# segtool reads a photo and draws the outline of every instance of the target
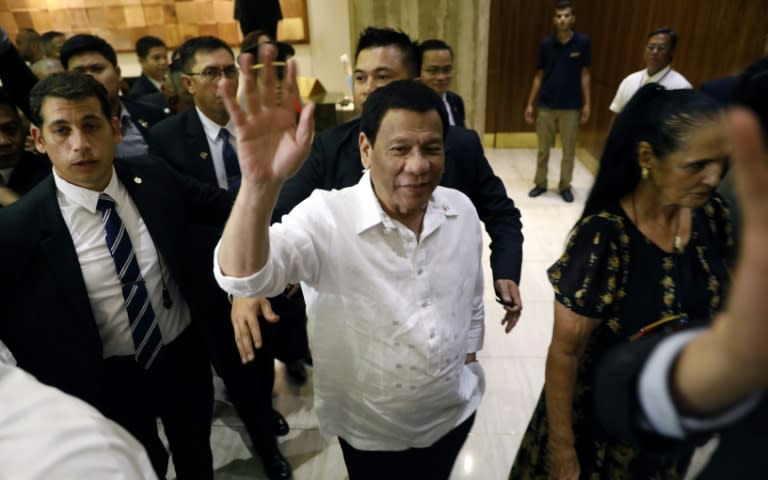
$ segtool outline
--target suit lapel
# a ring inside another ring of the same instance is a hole
[[[71,318],[79,318],[93,322],[93,316],[78,257],[68,227],[64,221],[56,195],[56,188],[52,176],[45,180],[46,184],[39,210],[40,214],[41,235],[40,246],[41,253],[50,268],[50,272],[54,277],[57,287],[62,293],[61,297],[71,304],[72,311],[77,313]]]
[[[167,261],[176,263],[173,257],[172,238],[167,223],[168,216],[164,210],[163,194],[158,185],[150,179],[145,178],[124,160],[117,160],[114,165],[119,179],[131,197],[139,212],[148,230],[157,251],[162,252]]]
[[[213,160],[205,131],[196,109],[192,108],[187,111],[184,134],[185,150],[190,168],[200,173],[197,177],[201,179],[205,178],[214,185],[218,185],[218,181],[216,175]]]

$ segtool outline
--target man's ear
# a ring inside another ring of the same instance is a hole
[[[34,144],[37,151],[42,154],[46,154],[47,153],[43,137],[42,132],[38,127],[32,124],[30,128],[30,133],[34,141]]]
[[[371,165],[371,161],[370,157],[371,155],[371,151],[373,147],[363,132],[360,132],[359,137],[359,146],[361,157],[361,163],[365,169],[369,169]]]
[[[115,145],[119,144],[121,142],[122,138],[121,130],[120,125],[120,119],[114,115],[110,120],[110,124],[113,132],[113,137]]]
[[[195,91],[194,85],[190,76],[183,74],[181,77],[182,83],[187,92],[191,95],[194,95]]]

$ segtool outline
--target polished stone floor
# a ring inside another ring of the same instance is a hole
[[[499,480],[506,478],[528,420],[543,384],[544,359],[551,334],[553,295],[545,274],[546,269],[561,253],[567,233],[579,215],[594,177],[577,161],[573,182],[575,203],[565,204],[554,189],[535,199],[528,198],[535,169],[535,149],[490,149],[486,153],[494,169],[504,182],[510,196],[521,211],[525,238],[521,288],[524,310],[520,322],[510,334],[505,335],[499,323],[503,315],[494,298],[486,248],[484,259],[486,275],[486,335],[484,349],[477,355],[486,372],[487,390],[477,414],[477,419],[466,443],[457,460],[451,479]],[[280,448],[293,467],[295,480],[344,480],[347,476],[338,442],[334,439],[325,439],[319,434],[314,410],[311,374],[307,385],[299,387],[287,382],[282,365],[278,361],[274,405],[290,422],[291,432],[280,440]],[[241,423],[231,406],[223,402],[217,402],[212,441],[217,480],[264,479],[260,460],[251,453]],[[559,173],[560,150],[555,149],[550,160],[550,186],[556,186]]]

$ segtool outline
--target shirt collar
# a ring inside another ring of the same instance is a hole
[[[121,126],[125,124],[126,119],[130,121],[132,118],[130,114],[121,101],[120,106],[120,118],[119,116],[120,124]]]
[[[195,107],[202,124],[207,137],[213,142],[217,142],[221,128],[226,128],[230,133],[231,137],[235,138],[233,124],[231,118],[226,125],[222,126],[215,122],[204,114],[196,105]]]
[[[373,189],[370,176],[370,170],[366,169],[359,183],[352,188],[356,189],[356,195],[361,200],[355,211],[355,228],[358,235],[375,226],[381,224],[388,230],[397,228],[394,221],[383,209]],[[424,218],[422,234],[424,236],[434,230],[441,220],[434,221],[434,216],[447,217],[459,214],[446,199],[436,189],[430,198]]]
[[[114,167],[112,167],[112,173],[110,181],[104,191],[100,192],[84,188],[70,183],[60,177],[53,168],[53,174],[56,187],[59,193],[69,202],[83,208],[91,213],[95,213],[100,193],[107,193],[118,205],[121,199],[121,186],[117,177]]]
[[[657,82],[661,78],[668,73],[671,68],[671,63],[668,66],[662,69],[658,72],[652,76],[648,76],[648,69],[644,70],[644,76],[645,80],[644,84],[649,83]]]

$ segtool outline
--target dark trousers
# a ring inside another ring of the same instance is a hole
[[[472,414],[468,419],[442,437],[432,446],[424,448],[413,448],[402,451],[365,451],[356,449],[340,437],[339,440],[350,480],[392,480],[448,480],[455,461],[463,445],[474,422],[475,414]]]
[[[130,432],[145,448],[159,478],[165,478],[167,467],[168,455],[158,435],[157,416],[162,420],[178,479],[213,479],[213,462],[210,440],[213,399],[211,371],[197,332],[190,326],[163,349],[149,371],[139,367],[132,356],[111,357],[105,360],[105,402],[103,413]]]

